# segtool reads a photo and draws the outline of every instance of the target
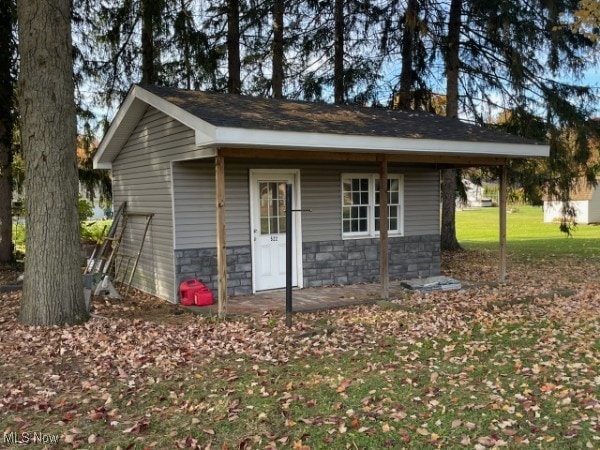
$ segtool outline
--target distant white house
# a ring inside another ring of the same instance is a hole
[[[462,180],[466,192],[467,200],[466,204],[460,205],[468,208],[487,207],[491,207],[493,203],[492,199],[488,196],[484,196],[484,186],[479,185],[474,183],[467,179]]]
[[[575,214],[575,221],[580,224],[600,223],[600,186],[596,187],[589,186],[583,177],[576,184],[573,190],[569,203],[570,206],[574,208]],[[561,220],[564,202],[550,199],[547,196],[544,201],[544,222],[551,222]]]

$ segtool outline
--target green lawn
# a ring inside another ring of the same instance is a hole
[[[507,240],[508,250],[513,256],[540,257],[565,256],[596,257],[600,256],[600,225],[577,225],[570,237],[560,231],[558,223],[543,223],[543,211],[541,207],[521,206],[507,215]],[[460,243],[467,249],[488,249],[493,250],[498,248],[499,224],[499,208],[483,208],[476,210],[457,211],[456,218],[457,236]]]

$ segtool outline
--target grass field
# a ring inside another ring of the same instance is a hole
[[[541,207],[521,206],[514,212],[507,214],[507,247],[510,254],[519,257],[537,257],[542,258],[568,256],[593,257],[600,257],[600,225],[577,225],[570,237],[561,232],[558,223],[543,223],[543,211]],[[481,209],[457,211],[456,218],[457,236],[460,243],[467,249],[488,249],[493,250],[498,248],[499,224],[499,208],[482,208]]]

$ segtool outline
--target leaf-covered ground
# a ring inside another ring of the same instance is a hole
[[[415,293],[395,303],[356,307],[295,316],[293,330],[285,329],[283,317],[271,313],[221,322],[185,313],[143,295],[126,304],[95,299],[97,316],[81,327],[43,329],[26,327],[15,322],[20,293],[0,293],[0,423],[5,434],[0,447],[18,447],[14,439],[46,439],[38,448],[200,448],[223,449],[278,448],[314,449],[431,448],[600,448],[600,260],[524,260],[511,266],[508,285],[495,285],[496,255],[487,253],[464,252],[445,256],[446,274],[477,282],[461,292]],[[57,445],[50,442],[52,436],[60,437]]]

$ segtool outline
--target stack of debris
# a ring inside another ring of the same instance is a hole
[[[401,281],[401,286],[408,289],[423,292],[442,290],[444,291],[449,290],[458,290],[462,288],[460,281],[446,276],[435,276],[433,277],[421,278]]]

